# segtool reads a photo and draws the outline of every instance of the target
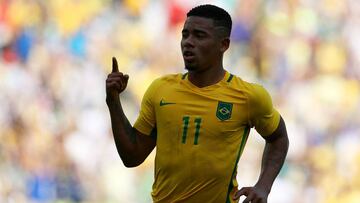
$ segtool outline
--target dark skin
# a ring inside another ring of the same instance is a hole
[[[184,62],[189,75],[188,78],[193,84],[199,87],[205,87],[216,83],[224,77],[225,71],[222,64],[224,52],[229,48],[230,38],[222,34],[221,27],[214,26],[213,20],[207,18],[191,16],[187,18],[182,31],[181,49],[184,57]],[[192,57],[187,58],[186,53],[191,52]]]
[[[150,136],[146,136],[134,128],[130,123],[125,115],[120,101],[119,94],[125,90],[129,77],[129,76],[119,72],[117,63],[116,58],[113,57],[112,66],[112,72],[108,76],[106,83],[106,100],[110,113],[113,135],[118,153],[123,162],[126,167],[134,167],[140,165],[152,151],[156,145],[156,140]]]
[[[207,18],[190,16],[186,19],[182,33],[181,48],[183,55],[185,66],[188,71],[188,80],[200,88],[215,84],[223,78],[225,73],[223,66],[223,54],[229,48],[230,40],[228,36],[224,33],[222,27],[215,26],[213,20]],[[140,165],[152,151],[156,145],[156,140],[150,136],[146,136],[131,126],[123,111],[119,96],[126,88],[129,76],[118,71],[117,61],[113,57],[112,71],[108,76],[106,83],[106,100],[110,113],[113,135],[118,152],[123,162],[126,167],[134,167]],[[247,196],[243,203],[266,203],[273,183],[283,164],[288,150],[288,139],[285,124],[281,117],[278,127],[271,135],[264,137],[266,142],[262,160],[261,172],[257,183],[251,187],[243,187],[234,194],[233,199],[238,199],[243,195]]]
[[[262,158],[262,162],[261,171],[259,178],[255,186],[251,187],[244,187],[237,191],[233,197],[234,200],[239,199],[243,195],[247,196],[243,203],[267,203],[267,198],[271,190],[272,185],[280,170],[283,165],[288,150],[289,142],[287,132],[284,120],[281,117],[279,124],[276,130],[269,136],[264,137],[266,142]]]

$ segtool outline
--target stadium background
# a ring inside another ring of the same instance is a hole
[[[117,56],[120,70],[130,75],[129,85],[122,98],[126,113],[132,123],[136,119],[142,94],[153,79],[163,74],[184,71],[180,50],[180,32],[186,11],[195,5],[205,1],[175,0],[60,0],[0,0],[0,189],[0,202],[37,202],[133,203],[150,202],[150,191],[153,178],[153,153],[139,168],[125,169],[117,155],[111,132],[108,112],[105,102],[105,79],[111,68],[111,56]],[[360,10],[359,0],[291,0],[287,1],[261,0],[206,1],[221,6],[230,12],[233,18],[233,29],[231,46],[225,57],[225,68],[247,80],[263,84],[270,92],[277,107],[286,121],[290,140],[290,148],[286,162],[269,197],[269,202],[284,203],[334,203],[341,202],[354,203],[360,200]],[[240,186],[252,185],[258,177],[263,141],[253,130],[239,166],[238,177]]]

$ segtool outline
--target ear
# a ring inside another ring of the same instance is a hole
[[[221,41],[221,44],[220,51],[224,53],[229,47],[230,45],[230,41],[229,37],[225,37],[227,38],[223,38]]]

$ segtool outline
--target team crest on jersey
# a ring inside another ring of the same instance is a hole
[[[223,102],[219,101],[218,104],[216,114],[217,118],[218,118],[222,121],[227,120],[231,118],[233,104],[231,103]]]

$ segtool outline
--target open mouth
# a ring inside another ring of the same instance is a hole
[[[189,51],[184,51],[183,54],[184,59],[187,60],[193,60],[195,58],[195,54],[193,52]]]

